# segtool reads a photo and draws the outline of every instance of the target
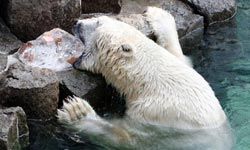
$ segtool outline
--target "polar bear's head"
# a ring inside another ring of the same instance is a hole
[[[97,73],[102,73],[105,68],[110,70],[115,71],[114,67],[121,68],[125,65],[129,65],[134,60],[137,55],[138,51],[138,47],[143,45],[143,38],[147,37],[133,27],[124,23],[110,18],[105,16],[94,19],[89,19],[79,20],[77,24],[74,29],[75,35],[79,37],[85,45],[86,49],[80,57],[77,62],[74,63],[74,67],[77,69],[86,70]]]

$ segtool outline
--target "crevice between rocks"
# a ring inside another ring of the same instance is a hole
[[[192,8],[193,12],[192,10],[193,13],[198,15],[203,16],[204,20],[204,29],[208,29],[206,28],[210,25],[209,24],[208,16],[202,13],[201,12],[198,7],[193,4],[190,2],[186,0],[178,0],[180,1],[187,5],[191,8]]]

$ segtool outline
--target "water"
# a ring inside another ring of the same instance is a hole
[[[250,0],[238,0],[238,12],[235,19],[230,22],[223,25],[216,25],[214,26],[206,32],[204,42],[200,49],[196,50],[193,55],[196,66],[196,70],[203,75],[213,88],[220,102],[228,117],[235,136],[235,141],[234,150],[250,150]]]
[[[230,22],[214,26],[208,29],[204,36],[204,40],[200,48],[193,50],[192,55],[195,64],[195,68],[210,84],[214,90],[221,104],[227,115],[231,125],[235,139],[233,150],[250,150],[250,0],[238,0],[238,12],[235,18]],[[97,149],[106,149],[101,144],[85,135],[81,135],[73,134],[62,128],[54,121],[45,123],[30,121],[31,133],[31,144],[29,149],[34,150],[47,150],[68,149],[73,150],[88,149],[92,150]],[[174,143],[179,135],[168,134],[169,137],[173,137],[168,142],[169,145],[171,141]],[[147,141],[157,142],[157,140],[161,132],[156,137],[151,135]],[[163,149],[165,148],[157,147],[159,149]],[[204,149],[199,147],[196,149]]]

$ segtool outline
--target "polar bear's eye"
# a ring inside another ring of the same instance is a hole
[[[132,49],[130,45],[125,44],[124,43],[121,47],[124,52],[128,52],[132,51]]]

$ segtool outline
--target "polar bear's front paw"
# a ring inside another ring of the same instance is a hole
[[[62,109],[58,109],[57,114],[58,120],[62,123],[72,123],[76,121],[79,121],[86,118],[97,119],[98,117],[96,113],[87,101],[78,97],[77,97],[73,96],[75,97],[70,97],[66,98],[67,103],[64,100]]]

